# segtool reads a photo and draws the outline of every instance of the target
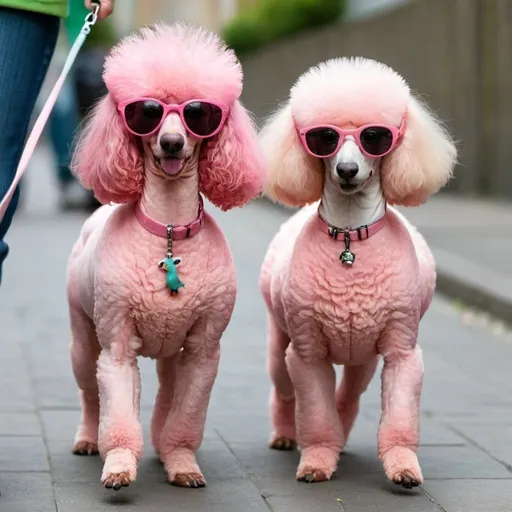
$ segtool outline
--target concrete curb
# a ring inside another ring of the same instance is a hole
[[[428,243],[436,260],[437,276],[437,292],[454,299],[458,299],[467,306],[480,310],[486,311],[498,319],[508,324],[512,324],[512,279],[494,272],[469,260]],[[298,208],[288,208],[273,202],[265,197],[260,198],[273,207],[282,211],[287,211],[291,216]]]
[[[442,293],[452,298],[456,298],[468,306],[489,312],[490,314],[508,324],[512,324],[512,279],[494,272],[450,252],[431,246],[437,266],[437,291]]]

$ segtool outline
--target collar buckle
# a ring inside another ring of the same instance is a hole
[[[332,237],[333,239],[337,240],[338,235],[343,231],[338,230],[338,228],[329,225],[328,228],[328,235]]]

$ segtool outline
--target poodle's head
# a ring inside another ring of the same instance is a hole
[[[293,87],[288,101],[268,120],[261,133],[261,143],[266,158],[269,177],[266,193],[273,199],[289,206],[302,206],[320,199],[326,180],[332,181],[343,195],[362,193],[365,187],[379,179],[386,200],[391,204],[414,206],[425,202],[429,196],[444,186],[452,174],[456,161],[456,149],[450,136],[441,123],[427,107],[411,94],[409,87],[400,75],[384,64],[365,58],[341,58],[327,61],[311,68],[301,76]]]
[[[94,107],[79,138],[72,166],[85,187],[93,189],[99,201],[123,203],[136,201],[141,196],[147,172],[155,173],[163,180],[176,180],[191,172],[199,172],[200,190],[215,204],[224,210],[245,204],[260,193],[263,185],[263,167],[253,121],[239,101],[242,89],[242,69],[233,52],[227,48],[215,34],[179,23],[169,26],[161,24],[145,28],[121,41],[105,60],[104,79],[109,93]]]

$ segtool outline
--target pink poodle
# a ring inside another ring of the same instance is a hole
[[[302,453],[296,478],[308,482],[330,480],[357,416],[360,398],[374,374],[380,355],[385,360],[382,376],[382,414],[378,434],[378,450],[388,479],[409,489],[422,483],[423,479],[417,456],[420,428],[419,409],[423,375],[422,352],[417,342],[419,323],[431,303],[436,279],[434,259],[423,237],[391,205],[418,206],[450,179],[456,160],[456,149],[447,131],[425,105],[412,95],[403,78],[384,64],[361,58],[333,59],[307,70],[292,88],[289,101],[271,117],[260,135],[269,173],[268,195],[281,204],[304,207],[283,225],[269,247],[259,281],[269,314],[269,368],[273,384],[270,406],[273,429],[270,446],[276,449],[293,449],[297,443]],[[343,380],[337,390],[333,364],[344,364]]]
[[[213,33],[180,25],[148,27],[121,42],[106,60],[104,77],[109,92],[95,108],[79,140],[74,167],[82,183],[104,203],[120,203],[103,206],[87,220],[72,251],[68,271],[68,295],[72,334],[72,366],[81,395],[82,415],[72,451],[80,455],[100,453],[104,461],[102,485],[116,490],[135,481],[144,440],[139,419],[140,383],[137,356],[156,358],[159,386],[151,426],[152,441],[172,484],[187,487],[202,487],[206,483],[194,455],[202,440],[208,404],[218,369],[221,337],[231,318],[236,296],[235,271],[230,249],[218,225],[202,208],[201,193],[223,210],[245,205],[262,191],[264,175],[255,129],[249,116],[238,100],[242,89],[242,69],[235,56]]]

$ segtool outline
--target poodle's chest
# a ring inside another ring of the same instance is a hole
[[[196,265],[187,266],[185,260],[177,273],[173,270],[173,274],[169,280],[169,272],[158,267],[145,274],[143,290],[133,296],[130,307],[134,321],[143,341],[142,355],[153,357],[165,357],[174,353],[182,347],[188,333],[197,322],[207,320],[217,324],[228,323],[234,307],[236,288],[234,269],[229,266],[213,269],[205,273]],[[180,286],[175,286],[179,280]]]
[[[111,244],[110,250],[97,253],[98,258],[95,267],[95,308],[98,314],[109,316],[108,305],[114,303],[127,312],[133,322],[137,335],[142,341],[140,351],[141,355],[151,357],[165,357],[173,354],[183,346],[189,332],[197,323],[206,319],[216,325],[228,324],[234,305],[236,290],[236,276],[231,254],[223,239],[214,238],[213,242],[205,237],[198,236],[180,243],[175,243],[173,249],[174,258],[180,258],[180,262],[166,261],[166,244],[154,239],[141,240],[141,244],[128,246]]]
[[[378,349],[378,342],[392,311],[406,307],[407,303],[414,300],[413,291],[406,284],[398,262],[389,261],[393,254],[383,250],[380,258],[376,250],[371,250],[371,245],[355,247],[356,260],[352,266],[345,265],[338,259],[343,248],[330,244],[326,247],[319,247],[317,251],[296,255],[291,261],[280,289],[285,324],[300,337],[308,328],[312,331],[310,337],[318,345],[326,348],[333,362],[344,364],[359,364],[374,356]],[[308,343],[306,334],[304,343]]]

